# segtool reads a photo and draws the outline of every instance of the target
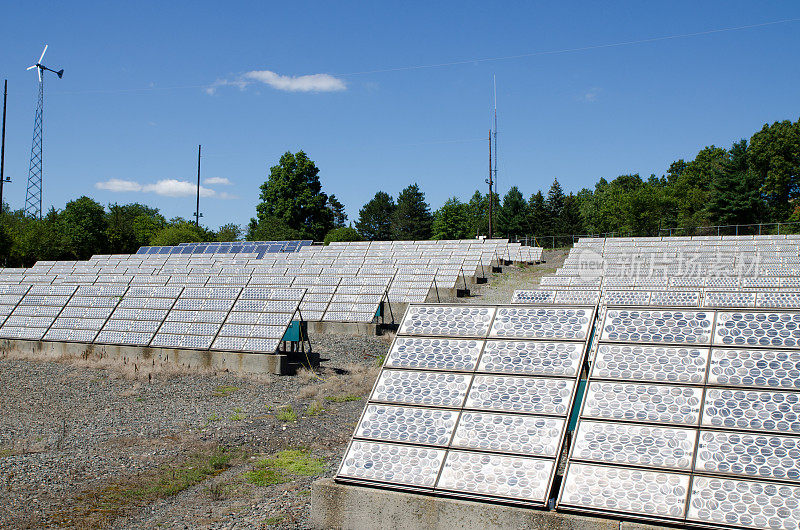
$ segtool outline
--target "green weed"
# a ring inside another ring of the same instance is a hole
[[[359,396],[349,394],[347,395],[341,395],[326,397],[325,400],[335,403],[341,403],[361,400],[362,398]]]
[[[297,415],[290,405],[286,407],[279,409],[276,416],[278,420],[285,422],[293,422],[297,420]]]
[[[259,460],[255,465],[253,470],[244,474],[245,479],[252,484],[259,486],[266,486],[288,482],[295,476],[312,476],[320,474],[324,471],[324,459],[310,457],[306,449],[282,450],[274,456]]]

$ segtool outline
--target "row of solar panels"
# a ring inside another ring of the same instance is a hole
[[[759,242],[800,241],[800,234],[765,234],[763,235],[729,235],[685,236],[639,237],[626,237],[598,238],[582,237],[575,244],[579,246],[597,246],[606,245],[610,246],[630,244],[679,244],[689,242],[699,242],[703,243],[714,242],[736,243],[754,241]]]
[[[251,277],[248,282],[210,283],[161,283],[154,285],[102,282],[87,284],[57,284],[53,285],[0,283],[0,289],[28,292],[29,287],[31,295],[42,292],[81,289],[117,289],[122,300],[127,296],[139,297],[142,290],[152,289],[156,292],[174,293],[186,288],[198,298],[205,296],[214,298],[216,293],[226,289],[232,293],[241,291],[246,294],[253,291],[295,288],[307,293],[300,306],[304,320],[310,321],[371,322],[375,317],[381,303],[387,301],[423,301],[427,298],[433,281],[433,277],[422,277],[419,282],[400,281],[396,291],[389,290],[389,284],[392,278],[387,276],[336,277],[324,276],[270,277]],[[5,315],[10,315],[14,309],[13,301],[8,301],[0,311]],[[23,305],[33,305],[37,298],[31,297]],[[61,299],[48,300],[48,305],[56,306]],[[204,289],[209,294],[203,295]]]
[[[800,276],[767,276],[737,277],[733,276],[711,277],[690,276],[686,277],[642,277],[638,278],[609,276],[601,277],[595,277],[554,275],[542,277],[540,281],[541,286],[547,288],[557,287],[562,288],[573,287],[584,288],[589,287],[609,289],[681,289],[685,288],[738,290],[774,288],[793,289],[800,288]]]
[[[473,306],[410,305],[337,473],[337,480],[434,494],[546,507],[553,491],[559,510],[588,512],[670,523],[721,527],[798,528],[800,516],[800,313],[787,311],[703,311],[609,307],[602,322],[595,324],[593,307]],[[578,383],[592,335],[597,336],[588,381]],[[566,440],[571,440],[563,477],[556,479]],[[573,431],[567,420],[580,406],[577,424]]]
[[[0,338],[159,347],[250,352],[274,352],[296,314],[306,289],[253,287],[248,288],[163,286],[159,287],[132,287],[116,285],[79,285],[40,286],[0,285]]]
[[[511,302],[517,304],[596,305],[607,306],[611,305],[676,307],[691,308],[800,308],[800,292],[772,290],[762,291],[700,291],[682,290],[678,291],[662,290],[645,291],[641,290],[567,290],[538,289],[534,290],[514,290]]]
[[[270,241],[248,242],[214,243],[183,243],[173,246],[143,246],[135,253],[139,255],[164,254],[227,254],[250,253],[260,256],[266,253],[297,252],[301,248],[312,244],[311,240],[298,240],[294,241]]]

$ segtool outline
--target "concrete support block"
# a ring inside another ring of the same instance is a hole
[[[394,491],[335,483],[331,478],[316,480],[312,486],[311,525],[318,529],[363,529],[372,528],[453,530],[458,529],[518,529],[539,528],[555,530],[652,530],[660,527],[623,522],[613,519],[591,517],[488,503]]]
[[[55,360],[80,359],[90,361],[106,361],[131,366],[135,369],[147,367],[166,368],[172,366],[192,371],[226,371],[234,373],[259,374],[269,373],[282,376],[287,370],[287,355],[194,350],[170,348],[154,348],[135,346],[89,344],[11,339],[1,339],[0,344],[0,356],[14,354],[28,358],[36,358],[46,360]]]

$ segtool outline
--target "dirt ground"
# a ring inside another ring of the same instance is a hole
[[[0,528],[68,527],[73,528],[308,528],[311,483],[321,476],[334,476],[392,337],[347,337],[325,336],[312,339],[323,360],[318,372],[303,371],[293,376],[238,377],[227,373],[132,373],[113,366],[100,368],[70,362],[58,363],[8,357],[0,359]],[[524,267],[507,266],[502,274],[493,274],[488,284],[473,287],[473,296],[458,301],[466,303],[507,303],[515,289],[531,287],[561,264],[567,251],[545,251],[546,263]]]

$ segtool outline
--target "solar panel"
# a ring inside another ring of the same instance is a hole
[[[505,309],[530,309],[524,306],[502,307],[411,304],[406,313],[337,476],[337,480],[423,489],[444,494],[543,506],[547,501],[566,428],[566,422],[577,385],[577,373],[586,351],[586,339],[568,341],[489,338],[493,321]],[[414,455],[420,445],[439,452],[424,455],[432,459],[430,463],[411,458],[401,467],[396,457],[382,460],[387,453]],[[389,473],[374,473],[374,466],[391,466]],[[568,313],[580,308],[557,308]],[[432,470],[417,469],[430,464]],[[591,318],[592,308],[584,308]],[[514,325],[526,326],[522,319]]]

